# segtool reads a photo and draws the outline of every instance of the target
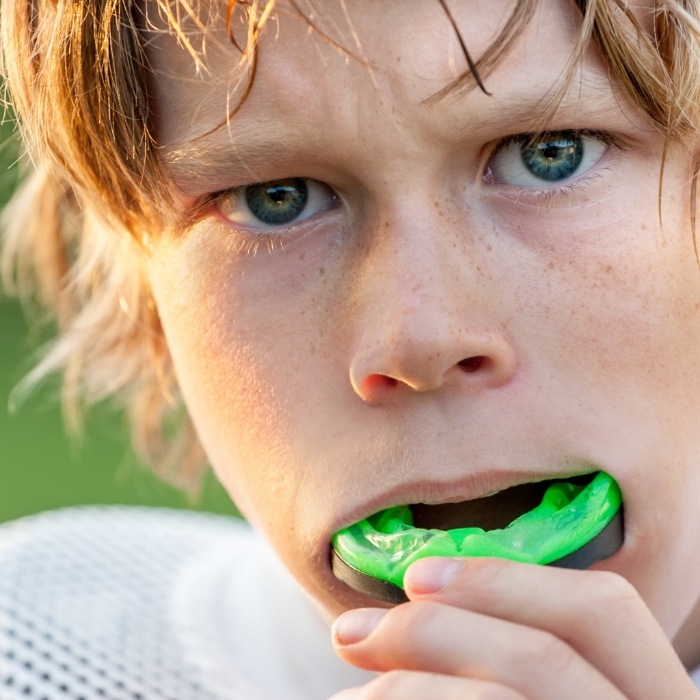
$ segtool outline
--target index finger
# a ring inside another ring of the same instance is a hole
[[[404,582],[410,600],[431,600],[546,631],[564,641],[592,664],[630,697],[697,697],[697,692],[663,631],[633,586],[618,574],[602,571],[578,571],[518,563],[503,559],[481,558],[431,558],[418,561],[408,569]]]

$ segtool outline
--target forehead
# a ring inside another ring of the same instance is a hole
[[[303,17],[285,0],[279,0],[262,34],[260,56],[266,84],[274,90],[293,89],[296,84],[314,82],[318,92],[329,87],[328,77],[349,82],[359,78],[364,84],[369,77],[377,86],[397,81],[417,100],[423,99],[463,72],[466,67],[460,44],[438,0],[420,0],[409,4],[383,1],[349,0],[324,0],[322,10]],[[180,4],[169,4],[166,11],[152,3],[147,5],[148,25],[144,32],[152,65],[161,77],[188,80],[188,89],[204,92],[218,89],[231,92],[241,77],[241,54],[228,38],[224,3],[200,3],[189,17]],[[462,4],[451,11],[471,54],[477,58],[486,50],[504,24],[515,4],[513,0],[477,0]],[[559,43],[568,46],[575,34],[577,22],[573,11],[556,0],[543,2],[532,24],[543,29],[547,42],[537,53],[557,51]],[[238,43],[246,44],[247,12],[239,2],[232,24]],[[182,16],[180,31],[173,30],[170,20]],[[199,65],[185,47],[188,42],[199,55]],[[343,81],[337,88],[347,87]]]
[[[304,17],[286,0],[279,0],[260,37],[256,77],[251,92],[231,122],[228,138],[241,142],[260,141],[264,130],[275,130],[275,137],[308,138],[309,124],[317,124],[330,140],[338,133],[351,134],[358,124],[390,122],[399,131],[423,120],[438,137],[460,130],[486,128],[496,115],[516,122],[533,114],[533,106],[555,93],[565,71],[581,27],[581,19],[572,4],[555,0],[540,0],[529,23],[486,79],[490,97],[477,90],[470,91],[471,113],[480,116],[465,124],[462,93],[457,91],[436,102],[429,99],[468,70],[460,38],[477,61],[503,29],[516,4],[516,0],[471,0],[467,3],[449,3],[459,37],[439,0],[419,0],[409,3],[386,0],[328,0]],[[154,76],[158,140],[167,155],[188,140],[219,129],[245,93],[248,65],[227,34],[224,7],[210,4],[201,7],[196,20],[188,18],[180,35],[151,10],[151,26],[145,33]],[[617,105],[611,98],[606,68],[589,52],[573,91],[601,101],[596,110]],[[240,3],[232,24],[237,42],[244,45],[248,19]],[[197,62],[183,44],[188,40],[199,54]]]

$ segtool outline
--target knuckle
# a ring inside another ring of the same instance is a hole
[[[637,591],[631,583],[621,575],[614,572],[604,571],[598,571],[596,572],[590,572],[595,574],[593,578],[596,584],[595,596],[604,610],[611,609],[624,609],[635,608],[639,606],[641,599]]]
[[[551,633],[542,631],[535,634],[528,647],[521,662],[525,666],[524,670],[541,667],[551,672],[559,673],[569,668],[573,663],[576,657],[574,650],[560,639]]]

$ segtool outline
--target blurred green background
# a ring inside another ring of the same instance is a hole
[[[37,512],[71,505],[120,503],[176,507],[235,514],[235,509],[225,493],[211,476],[205,481],[200,498],[194,504],[183,494],[159,481],[142,465],[130,449],[128,436],[122,416],[106,406],[99,406],[87,416],[84,434],[78,439],[66,437],[58,395],[58,382],[49,383],[11,414],[8,407],[11,390],[31,366],[43,336],[28,326],[16,301],[0,297],[0,522]],[[0,207],[5,203],[17,181],[17,149],[11,121],[6,120],[0,127]]]

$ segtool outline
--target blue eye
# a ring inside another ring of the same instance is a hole
[[[273,227],[282,227],[303,221],[320,212],[329,210],[338,206],[338,197],[328,186],[320,182],[306,178],[287,178],[235,188],[217,197],[217,207],[221,214],[234,223],[254,228]]]
[[[606,152],[609,143],[601,136],[573,131],[547,133],[536,137],[526,134],[508,138],[498,146],[488,166],[489,176],[495,183],[527,187],[540,187],[544,185],[565,182],[590,170]]]
[[[521,160],[525,167],[536,177],[549,182],[554,182],[565,179],[575,174],[583,158],[584,148],[581,137],[575,136],[554,139],[521,146]]]
[[[262,222],[272,225],[283,225],[292,222],[302,213],[308,202],[308,190],[305,180],[297,178],[277,182],[267,183],[247,187],[245,193],[245,200],[252,214]]]

